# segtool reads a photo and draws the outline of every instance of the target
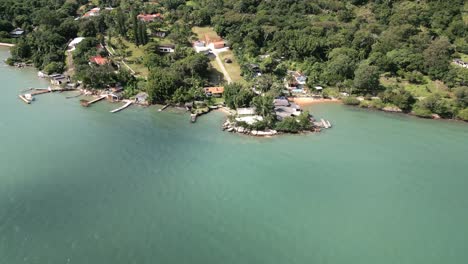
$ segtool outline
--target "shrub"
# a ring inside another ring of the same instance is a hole
[[[462,110],[458,113],[458,118],[462,119],[460,120],[468,121],[468,108],[466,108]]]
[[[373,108],[377,109],[381,109],[385,107],[385,105],[382,101],[381,99],[375,99],[371,101],[370,102],[370,107]]]
[[[345,105],[359,105],[360,103],[360,101],[355,97],[347,97],[342,100]]]
[[[63,63],[57,62],[51,62],[44,67],[43,71],[47,74],[59,73],[63,72],[64,67]]]
[[[281,121],[276,124],[276,130],[283,132],[296,133],[300,131],[300,125],[296,120],[295,118],[291,117],[286,117]]]
[[[413,114],[419,117],[427,118],[431,118],[432,116],[432,112],[427,108],[418,105],[416,106],[415,106],[413,110]]]
[[[359,107],[366,108],[371,108],[371,104],[370,101],[366,100],[364,100],[360,102]]]
[[[407,74],[406,76],[409,82],[415,84],[425,84],[426,82],[423,74],[417,71],[413,71],[413,72]]]

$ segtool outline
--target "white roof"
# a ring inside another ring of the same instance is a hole
[[[240,115],[251,115],[255,114],[255,108],[238,108],[237,110],[237,114]]]
[[[78,37],[74,39],[69,43],[68,47],[73,48],[73,50],[75,46],[85,39],[84,37]]]
[[[322,90],[324,88],[320,86],[316,86],[315,89],[318,90]]]
[[[254,124],[259,121],[263,121],[263,117],[261,116],[255,115],[257,116],[248,116],[240,117],[236,118],[236,121],[243,122],[244,122],[250,125]]]

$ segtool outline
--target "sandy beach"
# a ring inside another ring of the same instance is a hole
[[[0,41],[0,46],[8,47],[12,47],[16,45],[13,44],[7,43],[1,43]]]
[[[297,97],[295,98],[287,98],[291,101],[301,106],[305,106],[314,104],[327,103],[338,103],[342,101],[338,99],[319,99],[307,97],[300,97],[302,98]]]

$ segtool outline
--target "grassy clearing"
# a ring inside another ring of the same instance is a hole
[[[145,77],[148,76],[149,72],[147,68],[143,65],[142,61],[144,56],[144,46],[137,47],[136,45],[124,39],[112,39],[112,43],[114,47],[118,47],[117,42],[118,41],[120,41],[128,47],[127,50],[129,52],[129,56],[126,57],[125,61],[129,66],[131,68],[137,73],[135,74],[141,75]]]
[[[230,76],[233,82],[241,82],[241,83],[245,82],[241,75],[241,70],[240,66],[235,58],[234,54],[230,49],[229,51],[223,52],[219,54],[219,56],[223,64]],[[232,60],[232,63],[227,63],[224,61],[227,57],[228,58]]]
[[[432,81],[429,77],[425,76],[424,79],[426,83],[422,84],[414,84],[410,83],[406,80],[394,77],[390,78],[381,77],[380,81],[381,81],[382,85],[386,87],[393,85],[398,85],[402,86],[405,90],[409,91],[413,96],[418,97],[426,97],[432,94],[436,93],[440,94],[444,96],[449,94],[448,89],[442,82],[438,81]]]
[[[192,32],[196,35],[198,39],[204,39],[205,37],[205,35],[207,35],[211,38],[219,38],[219,36],[214,30],[212,27],[193,27],[192,30]]]

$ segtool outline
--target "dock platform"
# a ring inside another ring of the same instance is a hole
[[[112,113],[116,113],[123,110],[128,107],[133,103],[133,101],[127,100],[125,104],[125,105],[122,106],[116,109],[109,111]]]

